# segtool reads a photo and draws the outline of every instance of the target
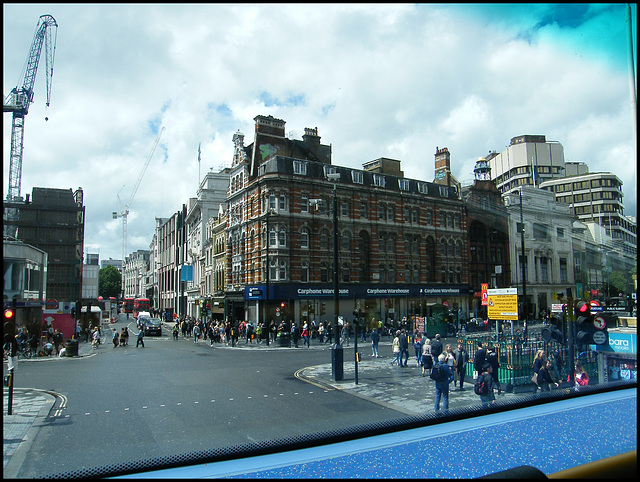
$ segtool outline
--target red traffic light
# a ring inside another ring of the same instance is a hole
[[[280,307],[283,308],[285,307],[285,303],[283,302],[281,302]]]
[[[575,304],[575,313],[577,316],[584,315],[589,315],[591,310],[591,308],[590,304],[584,301],[580,301]]]
[[[15,312],[11,309],[5,309],[4,312],[4,317],[5,321],[12,320],[14,316]]]

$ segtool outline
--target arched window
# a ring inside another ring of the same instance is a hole
[[[328,237],[327,233],[323,231],[323,232],[320,233],[320,249],[324,251],[328,250],[329,248]]]
[[[341,281],[345,283],[349,283],[350,281],[350,267],[349,263],[343,263],[341,271]]]
[[[309,282],[309,262],[304,260],[301,264],[301,282],[305,283]]]
[[[300,239],[300,248],[303,249],[309,249],[309,232],[307,228],[303,228],[301,232]]]
[[[279,263],[279,267],[278,278],[281,282],[282,281],[287,279],[287,265],[286,261],[282,260]]]
[[[278,234],[278,245],[281,246],[286,246],[287,244],[287,238],[286,231],[283,229],[281,229]]]

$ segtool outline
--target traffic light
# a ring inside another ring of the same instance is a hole
[[[541,333],[542,339],[546,342],[554,341],[564,345],[564,341],[565,342],[563,333],[559,327],[562,327],[563,323],[562,315],[552,315],[550,319],[550,324],[542,329]]]
[[[8,308],[4,310],[4,321],[6,322],[10,322],[14,321],[15,313],[14,309]]]
[[[320,312],[321,315],[326,313],[326,305],[325,303],[321,303]]]
[[[591,304],[580,300],[576,305],[575,309],[576,317],[576,323],[578,327],[578,332],[576,336],[576,342],[580,345],[603,345],[608,344],[608,332],[606,320],[601,316],[591,316]]]

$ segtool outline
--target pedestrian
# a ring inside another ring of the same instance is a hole
[[[130,335],[130,334],[127,327],[125,326],[123,329],[125,337],[125,346],[128,346],[128,342]]]
[[[300,335],[298,323],[292,323],[291,328],[291,336],[293,340],[294,346],[296,348],[298,348],[298,343]]]
[[[194,342],[196,345],[199,341],[201,333],[199,323],[196,323],[193,328]]]
[[[537,380],[538,386],[542,392],[550,392],[550,384],[554,384],[557,388],[560,385],[553,378],[550,372],[551,366],[551,362],[547,359],[542,365],[538,373]]]
[[[174,340],[178,340],[179,332],[179,326],[177,322],[176,324],[174,324],[172,331],[172,333]]]
[[[318,331],[319,343],[323,344],[325,341],[325,327],[323,323],[321,321],[318,328]]]
[[[344,346],[349,346],[350,337],[349,334],[349,327],[347,323],[345,322],[342,327],[341,334],[341,342],[340,344]]]
[[[437,363],[439,356],[443,351],[443,346],[441,342],[441,338],[440,334],[436,334],[434,339],[431,344],[431,350],[434,366],[436,362]]]
[[[580,361],[576,361],[575,366],[575,372],[574,376],[575,384],[575,390],[580,392],[581,387],[588,385],[589,381],[589,377],[582,364]]]
[[[308,327],[307,323],[304,323],[302,330],[301,335],[303,339],[303,345],[306,345],[308,349],[309,347],[309,336]]]
[[[59,346],[63,343],[64,337],[60,331],[56,329],[53,335],[53,342],[55,347],[56,353],[59,351]]]
[[[531,380],[534,384],[534,390],[536,393],[539,388],[538,378],[539,371],[546,362],[544,350],[538,350],[536,353],[533,364],[533,375]]]
[[[445,361],[450,370],[454,376],[454,386],[457,386],[456,360],[451,346],[452,345],[448,344],[445,347]]]
[[[440,372],[440,374],[435,380],[435,402],[434,409],[437,413],[440,409],[440,401],[443,400],[443,410],[448,410],[449,406],[449,385],[453,379],[454,376],[445,361],[446,357],[444,353],[440,353],[437,364],[439,368],[433,367],[431,376],[433,379],[433,372],[437,373]]]
[[[380,338],[380,336],[376,328],[375,327],[372,331],[371,335],[372,349],[372,355],[370,356],[378,358],[379,357],[378,346]]]
[[[484,365],[486,357],[486,350],[483,346],[482,341],[478,341],[477,347],[476,351],[474,355],[474,379],[478,377],[482,373],[482,369]]]
[[[333,327],[332,323],[328,323],[326,329],[327,338],[326,343],[327,343],[331,344],[333,339]]]
[[[397,363],[399,367],[401,363],[400,359],[401,357],[400,345],[399,338],[401,334],[399,330],[396,333],[394,338],[392,342],[392,352],[394,356],[394,358],[391,362],[392,366],[395,363]]]
[[[30,339],[29,341],[30,345],[30,350],[32,355],[36,355],[38,350],[39,341],[40,341],[36,333],[34,333]]]
[[[264,326],[263,322],[261,322],[257,324],[256,331],[257,343],[260,344],[262,343],[262,339],[263,327]]]
[[[141,344],[144,349],[144,339],[143,341],[144,335],[144,329],[142,328],[140,329],[139,330],[137,336],[136,348],[140,346]]]
[[[5,323],[4,328],[4,337],[3,350],[7,352],[8,371],[12,372],[17,366],[18,360],[19,345],[14,334],[14,330],[13,326],[9,323]]]
[[[492,370],[491,375],[493,379],[494,384],[500,391],[500,383],[498,377],[498,370],[500,365],[499,363],[499,359],[494,346],[487,348],[487,352],[486,361],[492,366]]]
[[[119,343],[119,336],[115,328],[112,328],[112,340],[114,347],[118,347]]]
[[[421,366],[422,356],[422,347],[423,339],[417,331],[414,340],[414,345],[413,343],[417,364],[417,366]]]
[[[252,323],[247,323],[246,326],[246,342],[251,344],[254,336],[254,332],[253,325]]]
[[[421,360],[422,364],[422,376],[430,375],[433,364],[433,360],[431,352],[431,340],[425,337],[422,343],[422,356]]]
[[[400,355],[400,366],[407,367],[409,355],[408,347],[409,343],[409,337],[405,330],[402,328],[399,339]],[[404,362],[403,360],[404,357]]]
[[[121,346],[125,346],[126,341],[125,332],[125,328],[123,327],[120,332],[119,336],[120,340],[120,344]]]
[[[99,331],[97,327],[94,327],[92,337],[92,347],[97,349],[98,345],[102,344],[101,343],[101,340]]]
[[[458,389],[462,392],[466,371],[466,365],[468,361],[468,355],[464,348],[462,343],[458,343],[458,349],[456,355],[456,368],[458,376],[459,385]]]
[[[495,403],[494,389],[492,371],[493,369],[490,363],[485,362],[482,367],[480,373],[476,382],[475,387],[483,387],[476,390],[480,390],[479,395],[482,403],[485,408],[491,404]]]

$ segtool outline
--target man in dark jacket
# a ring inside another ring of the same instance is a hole
[[[459,390],[462,391],[464,382],[466,369],[466,365],[468,361],[468,355],[464,348],[462,343],[458,343],[458,349],[456,355],[456,367],[459,383]]]
[[[486,355],[486,351],[483,347],[481,341],[478,342],[478,347],[474,355],[474,370],[480,375],[483,371],[483,366],[485,362]]]
[[[431,342],[431,353],[433,358],[433,362],[434,366],[438,361],[438,359],[439,355],[443,352],[443,346],[441,342],[441,338],[440,334],[436,334],[435,336],[435,340]]]
[[[408,345],[408,336],[405,330],[403,329],[400,334],[398,338],[400,351],[400,359],[399,357],[400,366],[405,366],[406,368],[409,356]],[[404,362],[402,361],[404,356]]]
[[[499,359],[495,350],[495,347],[488,347],[487,349],[486,362],[490,364],[492,368],[491,374],[492,380],[493,378],[494,385],[498,390],[500,395],[500,384],[498,378]]]

